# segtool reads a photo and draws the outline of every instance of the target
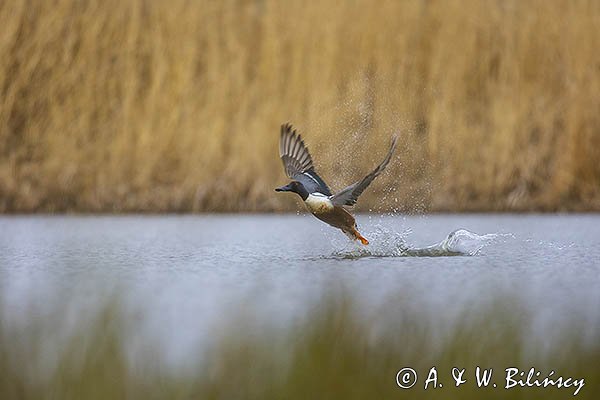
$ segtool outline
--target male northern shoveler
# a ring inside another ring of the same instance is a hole
[[[346,210],[345,206],[353,206],[358,198],[374,179],[383,172],[390,161],[396,146],[396,136],[393,137],[389,151],[383,161],[370,173],[361,180],[347,187],[336,194],[332,194],[328,186],[316,172],[310,154],[301,137],[289,124],[283,124],[281,128],[279,152],[287,175],[293,181],[286,185],[274,190],[281,192],[290,191],[298,194],[303,200],[307,208],[314,216],[328,224],[341,230],[350,238],[354,240],[360,240],[363,245],[368,245],[369,241],[358,232],[354,217]]]

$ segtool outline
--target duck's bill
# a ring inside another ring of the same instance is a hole
[[[278,192],[282,192],[291,191],[291,184],[289,184],[284,186],[276,188],[275,191]]]

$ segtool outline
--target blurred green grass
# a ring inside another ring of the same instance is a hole
[[[127,337],[140,333],[134,316],[129,315],[119,300],[106,301],[93,313],[80,317],[60,348],[53,347],[56,341],[47,339],[57,335],[67,320],[64,305],[58,304],[42,317],[30,309],[24,317],[26,322],[20,329],[11,323],[4,307],[0,307],[0,399],[239,399],[244,398],[273,399],[339,398],[344,399],[385,398],[532,398],[561,399],[573,397],[573,389],[546,388],[502,389],[504,368],[516,367],[526,370],[534,366],[544,376],[553,368],[557,375],[585,378],[585,385],[576,398],[598,399],[600,379],[600,343],[590,345],[581,339],[587,334],[574,320],[569,332],[564,332],[549,350],[544,348],[544,337],[530,337],[528,327],[531,316],[508,296],[475,310],[467,310],[453,325],[454,329],[442,329],[443,324],[423,317],[409,305],[411,299],[400,296],[384,305],[378,313],[366,313],[347,291],[329,293],[308,316],[287,329],[261,326],[253,320],[252,308],[240,309],[239,315],[229,315],[221,335],[207,353],[189,352],[189,359],[198,361],[183,369],[170,367],[161,358],[159,349],[149,340],[142,346],[146,350],[141,359],[133,360],[127,354]],[[419,374],[419,381],[411,390],[401,390],[395,383],[396,374],[402,367],[413,367]],[[477,388],[474,379],[474,368],[493,368],[498,388]],[[444,388],[423,390],[426,372],[435,365]],[[469,381],[458,388],[454,387],[450,372],[453,367],[466,368],[465,376]]]

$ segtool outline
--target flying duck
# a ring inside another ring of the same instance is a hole
[[[347,187],[336,194],[332,194],[330,189],[320,176],[316,173],[311,156],[301,137],[290,124],[285,124],[281,126],[279,153],[287,176],[292,180],[289,184],[275,189],[278,192],[293,192],[298,194],[304,202],[307,208],[315,217],[332,226],[341,230],[352,240],[358,240],[364,245],[368,245],[369,241],[358,232],[355,219],[345,207],[354,205],[358,198],[376,177],[381,174],[389,163],[396,146],[396,135],[392,139],[391,146],[384,160],[370,173],[361,180]]]

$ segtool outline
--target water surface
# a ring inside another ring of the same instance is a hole
[[[372,243],[366,248],[349,242],[344,235],[308,215],[196,215],[188,216],[21,216],[0,218],[0,299],[6,327],[26,331],[34,319],[50,315],[60,306],[62,322],[56,340],[86,319],[86,310],[117,296],[135,318],[136,333],[131,341],[131,352],[148,337],[160,344],[166,359],[175,364],[184,362],[190,349],[210,349],[224,323],[232,326],[240,315],[260,326],[293,327],[311,310],[319,307],[327,293],[349,292],[367,318],[377,314],[379,306],[402,299],[400,306],[431,322],[439,334],[456,329],[466,315],[477,315],[478,310],[502,301],[518,312],[526,309],[530,318],[522,330],[523,338],[533,350],[551,349],[566,335],[579,334],[581,341],[596,345],[600,338],[600,217],[596,215],[502,215],[358,216],[361,231]],[[440,250],[440,243],[458,229],[465,229],[443,252],[429,252],[428,245]],[[372,318],[373,324],[386,325],[392,317]]]

